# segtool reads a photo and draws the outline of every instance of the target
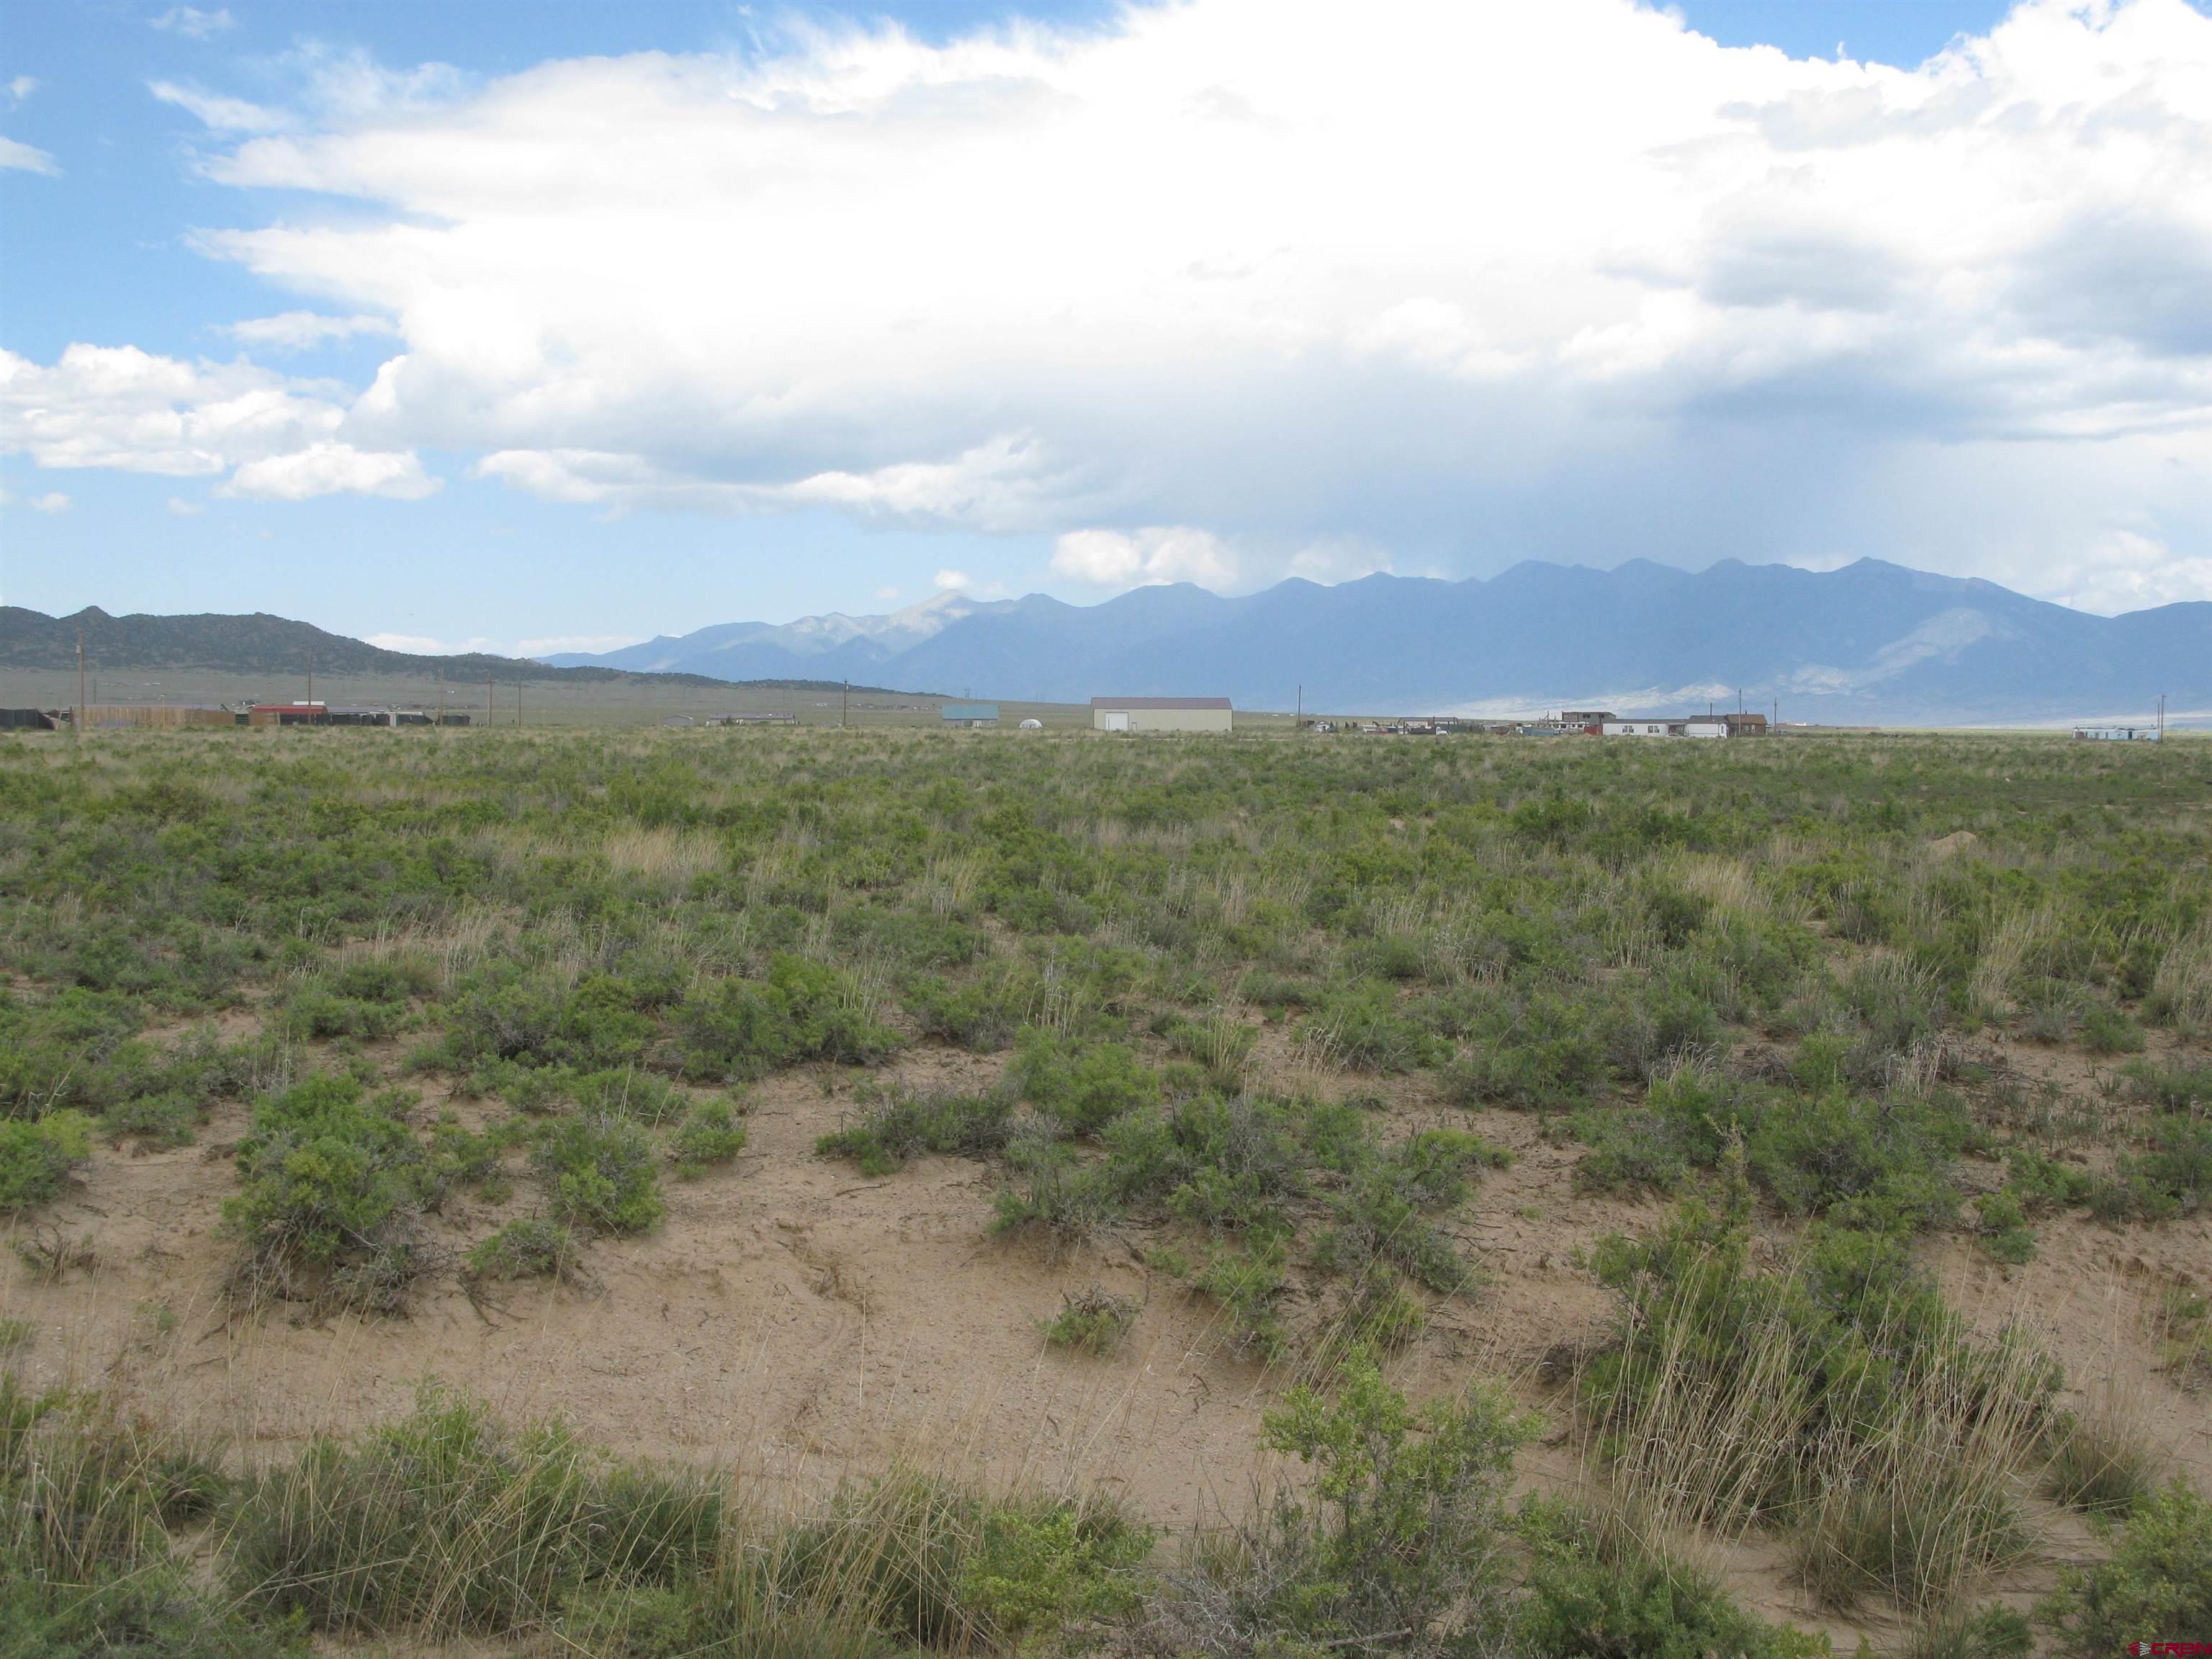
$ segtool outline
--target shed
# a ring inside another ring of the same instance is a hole
[[[940,721],[945,725],[972,728],[996,724],[1000,719],[1000,708],[996,702],[947,702],[939,707]]]
[[[248,725],[255,726],[285,726],[322,723],[327,717],[327,705],[322,702],[295,701],[284,703],[268,702],[252,704],[248,712]]]
[[[53,715],[38,708],[0,708],[0,729],[57,730],[57,720]]]
[[[1093,697],[1091,702],[1095,730],[1127,732],[1168,731],[1226,732],[1232,729],[1231,701],[1226,697]]]

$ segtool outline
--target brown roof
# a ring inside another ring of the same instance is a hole
[[[1092,708],[1114,710],[1230,709],[1231,706],[1230,698],[1221,696],[1202,697],[1114,697],[1095,696],[1090,701]]]

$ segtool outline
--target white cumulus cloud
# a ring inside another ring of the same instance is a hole
[[[344,490],[415,500],[439,489],[412,452],[360,447],[339,436],[347,416],[343,388],[324,381],[290,380],[241,359],[228,363],[187,362],[128,348],[103,348],[76,343],[47,367],[0,349],[0,453],[25,453],[43,468],[99,467],[181,477],[230,473],[222,494],[289,501]]]
[[[325,495],[348,492],[416,501],[437,491],[441,482],[426,476],[416,456],[411,453],[363,451],[341,442],[318,442],[299,452],[270,456],[240,465],[219,494],[269,500],[299,501]]]
[[[208,10],[189,6],[176,6],[149,20],[151,27],[161,31],[177,33],[191,39],[204,40],[234,27],[235,21],[226,7]]]
[[[49,153],[22,143],[0,137],[0,170],[19,170],[48,175],[58,175],[60,169],[55,158]]]
[[[225,133],[205,172],[242,191],[319,191],[348,210],[302,215],[288,192],[252,228],[206,234],[209,249],[337,312],[393,318],[404,343],[327,440],[385,455],[448,447],[515,489],[599,508],[755,513],[825,506],[872,520],[1049,535],[1066,580],[1135,582],[1232,564],[1237,580],[1385,563],[1475,574],[1522,557],[1832,560],[1871,552],[2053,592],[2122,592],[2068,574],[2102,546],[2182,574],[2212,554],[2212,20],[2185,0],[2026,0],[1996,27],[1911,69],[1723,47],[1636,0],[1559,0],[1519,7],[1373,0],[1357,20],[1322,0],[1184,0],[1073,30],[1021,22],[926,45],[890,27],[797,27],[748,52],[562,60],[487,80],[308,52],[283,112],[165,83],[156,90]]]
[[[72,504],[71,497],[61,492],[50,492],[27,498],[19,496],[9,491],[0,489],[0,507],[24,506],[42,514],[52,515],[67,511]]]
[[[45,367],[0,349],[0,410],[9,416],[0,430],[0,449],[27,453],[44,467],[107,467],[180,477],[220,473],[238,461],[293,448],[334,431],[344,412],[323,387],[297,386],[248,362],[190,363],[127,347],[106,348],[79,343],[67,347],[54,364]]]
[[[1187,580],[1218,590],[1237,584],[1237,563],[1230,550],[1212,532],[1186,526],[1167,526],[1126,532],[1089,528],[1058,537],[1050,564],[1054,574],[1085,584],[1118,588]]]
[[[333,317],[301,309],[223,325],[222,331],[243,344],[286,351],[303,350],[330,342],[340,342],[363,336],[389,336],[398,331],[387,319],[371,316]]]
[[[252,133],[269,131],[286,125],[283,114],[244,100],[213,94],[173,82],[159,81],[149,83],[149,89],[158,100],[181,107],[214,131]]]
[[[41,83],[35,78],[26,74],[12,77],[5,85],[4,91],[11,106],[19,107],[36,92]]]

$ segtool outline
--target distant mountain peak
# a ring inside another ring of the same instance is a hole
[[[1638,557],[1607,569],[1527,559],[1483,581],[1374,574],[1331,586],[1294,578],[1258,593],[1224,598],[1187,582],[1149,586],[1082,607],[1038,594],[989,602],[944,592],[881,617],[830,614],[779,625],[727,625],[586,660],[628,668],[684,669],[731,678],[894,676],[899,683],[972,688],[977,696],[1081,702],[1097,692],[1171,696],[1228,689],[1240,707],[1370,713],[1600,706],[1631,712],[1680,712],[1738,696],[1788,716],[1846,722],[2033,720],[2149,706],[2161,690],[2191,706],[2212,706],[2212,606],[2140,613],[2137,621],[2091,617],[1987,583],[1929,574],[1867,556],[1826,573],[1724,559],[1695,573]]]
[[[1607,570],[1527,560],[1485,581],[1376,574],[1332,586],[1295,579],[1257,593],[1224,598],[1187,582],[1141,588],[1089,606],[1039,595],[989,601],[944,591],[880,617],[834,612],[785,623],[724,623],[602,654],[549,658],[552,671],[685,673],[720,680],[933,686],[990,698],[1082,702],[1095,695],[1231,695],[1240,708],[1372,714],[1472,711],[1494,715],[1590,706],[1630,714],[1686,713],[1737,701],[1792,719],[1845,724],[1991,724],[2142,715],[2165,693],[2170,711],[2212,716],[2212,603],[2179,604],[2108,619],[2028,598],[1998,586],[1863,558],[1828,572],[1723,560],[1696,574],[1639,559]],[[104,665],[186,663],[289,672],[313,648],[318,671],[532,673],[537,666],[495,659],[404,657],[274,617],[112,617],[94,606],[69,619],[0,606],[0,667],[65,667],[79,627]]]

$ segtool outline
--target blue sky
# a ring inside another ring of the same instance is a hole
[[[1498,4],[891,5],[858,9],[675,3],[154,5],[30,0],[0,16],[0,598],[43,610],[272,611],[363,636],[548,650],[745,618],[896,609],[947,586],[1094,600],[1149,580],[1248,590],[1287,575],[1489,574],[1520,559],[1841,562],[1869,553],[2106,611],[2212,595],[2212,200],[2185,159],[2212,137],[2203,95],[2212,21],[2191,1],[1693,0],[1663,15],[1626,0]]]

